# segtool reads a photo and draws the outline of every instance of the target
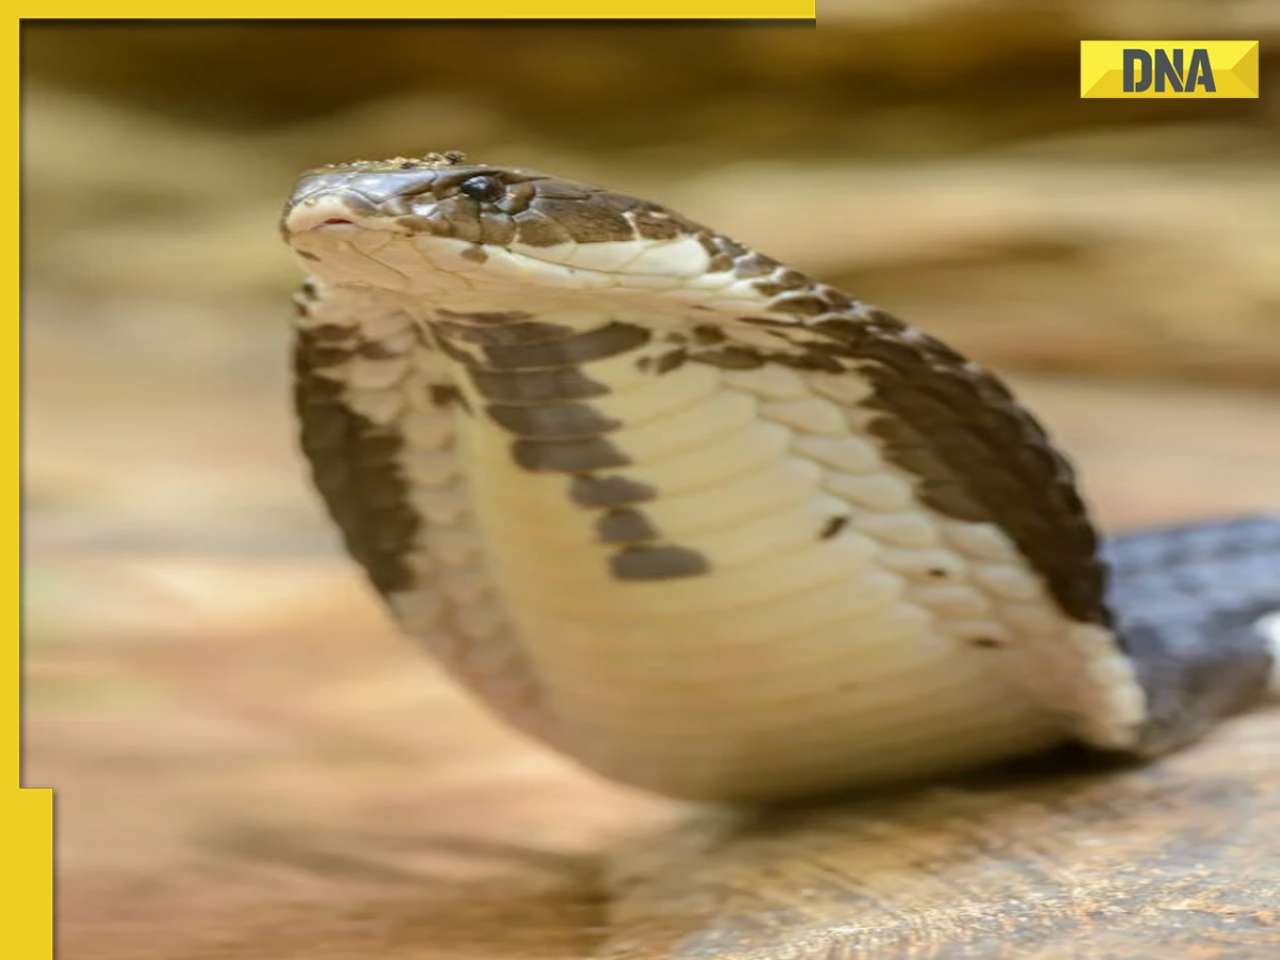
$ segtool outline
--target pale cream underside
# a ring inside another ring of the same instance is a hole
[[[612,546],[596,542],[594,512],[572,502],[567,475],[528,472],[511,457],[511,437],[482,415],[440,411],[424,401],[427,383],[451,378],[480,412],[485,400],[438,354],[415,347],[394,376],[383,361],[333,372],[347,383],[347,400],[368,417],[398,424],[408,439],[400,461],[426,521],[412,564],[425,587],[390,598],[406,630],[427,640],[444,663],[507,717],[602,773],[667,793],[708,799],[771,797],[928,774],[1014,755],[1075,735],[1103,746],[1124,746],[1143,713],[1141,694],[1109,631],[1065,618],[1006,536],[994,525],[949,520],[920,504],[912,477],[886,461],[857,404],[868,388],[857,375],[803,374],[783,367],[731,372],[693,362],[660,376],[637,369],[640,351],[587,364],[584,373],[613,390],[590,404],[626,425],[606,438],[632,461],[615,473],[655,486],[659,499],[638,506],[669,542],[701,553],[711,565],[707,575],[652,581],[617,580],[608,569]],[[391,339],[427,317],[434,304],[401,296],[396,309],[372,306],[373,293],[346,293],[367,324]],[[583,327],[606,318],[542,311],[537,319]],[[829,540],[819,534],[836,515],[850,518]],[[613,312],[611,319],[644,323],[647,316]]]

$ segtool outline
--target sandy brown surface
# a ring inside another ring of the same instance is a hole
[[[1180,956],[1262,957],[1279,947],[1280,713],[1243,718],[1198,748],[1143,770],[1099,774],[1047,768],[786,813],[746,817],[689,809],[610,786],[498,727],[394,631],[334,542],[293,452],[278,329],[255,358],[174,337],[139,353],[124,323],[113,336],[34,324],[29,331],[27,783],[57,787],[60,955],[71,958],[636,958],[755,958],[914,955],[1149,957],[1153,941]],[[1273,507],[1280,470],[1272,397],[1236,392],[1024,380],[1022,391],[1077,456],[1104,524],[1113,527]],[[126,353],[134,376],[116,375]],[[183,402],[156,403],[169,390]]]

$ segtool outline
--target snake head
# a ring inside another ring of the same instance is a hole
[[[734,257],[750,252],[662,205],[521,168],[472,163],[455,154],[335,165],[305,172],[287,203],[281,223],[283,236],[311,271],[332,282],[381,287],[415,295],[456,295],[475,290],[488,303],[509,298],[514,303],[542,293],[559,298],[589,290],[595,294],[691,290],[702,277],[731,269]]]

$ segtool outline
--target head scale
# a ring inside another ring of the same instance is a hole
[[[333,282],[370,284],[421,295],[456,289],[447,278],[464,276],[469,287],[480,285],[491,299],[509,288],[571,291],[619,286],[661,287],[666,280],[673,286],[732,264],[724,249],[732,242],[655,203],[529,170],[471,162],[458,152],[382,161],[359,161],[314,169],[302,176],[285,208],[281,226],[284,237],[312,271]]]

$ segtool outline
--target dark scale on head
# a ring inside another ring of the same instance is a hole
[[[458,187],[460,193],[480,203],[495,203],[505,195],[505,187],[502,181],[493,176],[481,175],[464,180]]]

